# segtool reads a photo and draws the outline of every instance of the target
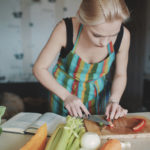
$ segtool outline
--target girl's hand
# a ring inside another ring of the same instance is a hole
[[[106,108],[105,116],[106,114],[108,120],[109,117],[111,120],[114,119],[119,119],[117,118],[122,117],[126,115],[128,111],[128,110],[123,108],[116,102],[109,102]]]
[[[90,114],[86,107],[85,106],[78,97],[73,95],[69,95],[64,101],[65,108],[66,108],[71,116],[73,116],[78,117],[76,116],[82,117],[83,113],[82,115],[82,112],[87,116]]]

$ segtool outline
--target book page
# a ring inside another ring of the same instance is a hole
[[[34,113],[22,112],[20,113],[19,113],[7,121],[3,124],[2,125],[2,130],[5,131],[16,132],[20,133],[24,133],[25,129],[30,125],[42,115],[39,113]]]
[[[45,123],[47,124],[48,130],[48,135],[51,135],[55,129],[56,129],[59,124],[66,123],[66,118],[57,114],[49,112],[48,112],[44,114],[28,128],[32,129],[30,130],[27,129],[27,131],[31,131],[31,133],[33,129],[33,133],[35,133],[34,128],[38,129],[36,128],[38,128]]]

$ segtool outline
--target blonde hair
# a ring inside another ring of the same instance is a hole
[[[95,25],[104,22],[108,22],[113,21],[117,19],[121,19],[123,22],[127,20],[129,18],[130,14],[128,9],[124,0],[82,0],[80,7],[77,14],[77,17],[82,24]]]

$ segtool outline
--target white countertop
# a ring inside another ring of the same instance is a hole
[[[3,132],[0,137],[0,150],[18,150],[33,136],[31,135],[27,135],[11,133]],[[128,138],[130,139],[120,139],[121,142],[126,141],[131,142],[131,150],[150,150],[150,138],[142,138],[132,139]],[[146,116],[150,114],[148,113],[138,113],[138,115],[142,115],[146,117]],[[132,114],[129,115],[137,115],[137,113],[135,114],[136,113]],[[103,144],[106,141],[102,141]]]

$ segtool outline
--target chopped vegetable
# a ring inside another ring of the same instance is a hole
[[[99,135],[95,133],[91,132],[88,132],[84,133],[84,134],[81,139],[81,144],[82,148],[89,149],[97,149],[100,145],[101,141]]]
[[[44,150],[45,148],[46,143],[47,139],[47,125],[45,124],[43,124],[37,131],[35,135],[19,150]]]
[[[111,139],[107,141],[100,149],[101,150],[121,150],[122,149],[121,144],[121,142],[119,140],[115,139]]]
[[[114,128],[114,125],[110,119],[106,119],[109,123],[109,125],[107,125],[111,128]]]
[[[146,123],[146,120],[144,119],[138,119],[136,120],[140,121],[138,125],[137,123],[137,125],[133,127],[133,131],[137,131],[135,132],[142,130],[144,127]]]
[[[102,126],[104,125],[103,122],[99,122],[99,125]]]

